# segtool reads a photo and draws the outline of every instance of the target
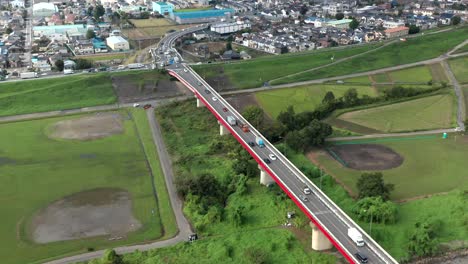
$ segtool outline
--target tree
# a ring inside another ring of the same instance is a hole
[[[436,233],[440,227],[440,223],[436,222],[431,222],[427,221],[422,223],[418,222],[415,225],[413,232],[410,236],[408,246],[409,253],[413,256],[430,256],[435,255],[438,251],[438,242],[436,238]]]
[[[414,25],[410,25],[409,28],[409,34],[415,34],[420,32],[420,28],[418,26]]]
[[[231,42],[227,42],[226,45],[226,50],[232,50],[232,43]]]
[[[140,13],[140,18],[143,19],[148,19],[150,17],[150,13],[146,11]]]
[[[93,16],[96,20],[100,20],[101,17],[105,14],[105,10],[103,6],[99,4],[100,5],[96,5],[93,11]]]
[[[63,71],[64,67],[64,61],[62,60],[58,60],[56,61],[55,62],[55,67],[56,67],[58,71]]]
[[[258,248],[248,247],[244,252],[245,257],[249,260],[249,263],[256,264],[264,264],[268,263],[268,254],[265,250]]]
[[[366,197],[359,200],[353,208],[353,212],[357,215],[359,219],[367,222],[371,221],[381,223],[396,223],[397,207],[393,202],[389,201],[385,201],[379,196],[377,197]]]
[[[322,103],[327,104],[325,103],[330,103],[334,102],[335,98],[335,97],[332,91],[328,91],[324,97],[322,101]]]
[[[305,135],[301,131],[295,130],[288,133],[285,138],[285,142],[288,146],[294,150],[299,151],[301,152],[305,150],[307,146],[307,139]]]
[[[13,32],[12,28],[8,27],[5,31],[6,34],[11,34]]]
[[[308,126],[302,129],[304,135],[307,140],[308,145],[317,146],[321,146],[325,143],[325,138],[332,134],[332,129],[330,125],[319,121],[320,120],[314,119]]]
[[[344,18],[344,14],[342,13],[338,13],[335,15],[335,19],[340,20],[342,20]]]
[[[96,36],[95,32],[91,29],[88,29],[86,33],[86,38],[89,39],[95,38]]]
[[[111,249],[107,249],[104,253],[102,258],[101,259],[101,263],[104,264],[123,264],[122,257],[115,252],[115,250]]]
[[[349,27],[354,30],[357,28],[358,28],[359,24],[360,24],[359,21],[357,21],[354,17],[350,23],[349,22]]]
[[[289,105],[286,111],[281,111],[277,118],[278,121],[285,126],[288,131],[291,131],[295,129],[295,112],[293,106]]]
[[[254,105],[249,105],[251,106],[248,106],[243,110],[242,115],[247,121],[256,127],[260,127],[263,125],[264,121],[264,113],[263,109],[259,107]]]
[[[343,99],[346,106],[349,107],[353,106],[357,104],[359,99],[358,98],[358,94],[356,89],[355,88],[351,88],[347,90],[346,90],[343,96]]]
[[[306,5],[302,5],[300,8],[300,14],[303,16],[307,13],[308,9]]]
[[[358,180],[356,185],[359,193],[359,198],[372,197],[381,196],[384,201],[388,200],[390,196],[390,192],[394,189],[394,184],[385,184],[383,178],[383,174],[380,172],[375,172],[373,173],[363,173]]]
[[[93,67],[93,65],[92,61],[80,58],[74,60],[76,64],[75,67],[75,69],[79,70],[82,69],[88,69]]]
[[[461,21],[461,20],[460,16],[453,16],[451,20],[451,24],[454,25],[458,25]]]

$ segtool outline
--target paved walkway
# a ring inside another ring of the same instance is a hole
[[[465,126],[464,122],[466,119],[466,112],[465,99],[461,90],[461,88],[450,67],[450,66],[445,59],[442,63],[442,64],[454,88],[458,103],[457,118],[457,124],[463,131],[465,130]]]
[[[456,131],[452,128],[450,129],[441,129],[426,131],[409,132],[399,133],[394,133],[376,134],[357,136],[337,137],[331,138],[327,138],[326,141],[329,142],[343,141],[348,140],[369,139],[377,138],[390,137],[414,136],[419,135],[425,135],[438,134],[454,132]]]

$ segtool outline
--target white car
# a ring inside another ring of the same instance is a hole
[[[273,154],[269,154],[269,158],[272,160],[276,160],[278,158]]]
[[[306,186],[303,190],[304,194],[308,195],[312,193],[311,189],[307,187]]]
[[[212,97],[213,102],[214,101],[217,101],[219,99],[216,97]]]
[[[185,67],[183,70],[184,72],[188,72],[188,71]]]
[[[140,106],[140,104],[139,103],[135,103],[134,102],[133,107],[135,107],[135,108]]]

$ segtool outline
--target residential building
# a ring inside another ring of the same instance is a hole
[[[57,7],[54,3],[42,2],[41,3],[37,3],[33,5],[33,16],[36,17],[49,17],[53,15],[54,13],[58,12],[58,8]]]
[[[129,42],[122,37],[120,36],[111,36],[106,39],[106,43],[108,47],[115,51],[121,51],[128,50],[130,49],[129,44]]]
[[[401,27],[405,26],[405,23],[401,22],[389,21],[384,21],[382,26],[387,29],[389,29]]]
[[[10,5],[15,8],[24,8],[25,6],[25,1],[23,0],[12,0],[11,2],[10,0]]]
[[[353,19],[344,19],[340,20],[332,20],[325,23],[324,22],[324,26],[329,26],[342,29],[348,29],[349,27],[349,25],[352,20]]]
[[[245,29],[251,28],[251,23],[248,21],[245,22],[239,21],[231,23],[219,23],[213,24],[210,26],[210,30],[216,32],[220,34],[226,34],[236,32]]]
[[[409,29],[408,27],[403,26],[395,28],[387,29],[384,31],[387,38],[394,38],[403,36],[408,35]]]

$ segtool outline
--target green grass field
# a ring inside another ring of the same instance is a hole
[[[465,45],[461,47],[454,52],[455,54],[460,53],[468,52],[468,44],[465,44]]]
[[[468,33],[468,27],[435,34],[427,35],[416,38],[411,38],[404,42],[397,42],[371,53],[367,53],[364,57],[358,57],[327,67],[318,70],[276,80],[271,84],[280,84],[304,81],[361,72],[399,65],[425,60],[433,58],[445,53],[458,44],[465,40]]]
[[[400,167],[393,169],[383,171],[385,181],[391,183],[395,184],[395,189],[392,194],[392,199],[398,200],[437,193],[451,191],[457,189],[464,189],[468,188],[467,173],[464,169],[465,158],[465,154],[468,149],[468,137],[459,135],[450,135],[448,139],[442,139],[442,135],[434,136],[418,136],[407,138],[392,138],[371,140],[353,141],[356,143],[362,142],[371,144],[375,143],[384,145],[389,147],[404,157],[404,162]],[[357,192],[356,183],[362,172],[344,167],[339,163],[326,154],[321,154],[318,158],[319,163],[329,172],[347,186],[355,193]]]
[[[348,88],[356,88],[360,96],[364,95],[377,96],[376,91],[369,86],[349,85],[345,84],[345,85],[334,84],[332,85],[313,85],[267,91],[259,92],[255,94],[257,100],[266,113],[275,119],[280,112],[286,110],[288,106],[293,105],[296,112],[311,111],[320,104],[327,91],[332,91],[336,98],[341,97]]]
[[[174,23],[168,19],[163,18],[161,19],[155,19],[151,18],[149,19],[130,19],[130,22],[135,25],[135,27],[139,28],[142,27],[152,27],[165,26],[174,25]]]
[[[118,60],[123,60],[130,56],[130,54],[126,53],[117,53],[113,54],[110,54],[94,56],[80,56],[76,58],[79,58],[89,60],[95,62],[99,61]]]
[[[203,77],[211,77],[218,76],[220,72],[227,76],[230,82],[235,88],[242,89],[262,86],[264,82],[290,74],[327,64],[331,62],[330,58],[334,56],[335,60],[347,57],[367,51],[376,48],[378,44],[335,50],[330,50],[299,53],[294,53],[276,56],[270,56],[248,61],[226,64],[213,64],[197,65],[192,67]]]
[[[381,74],[376,74],[372,75],[372,80],[373,78],[374,82],[379,83],[388,83],[392,81],[389,79],[389,75],[386,73],[379,73]]]
[[[436,64],[432,64],[428,65],[429,68],[431,72],[433,82],[444,82],[449,83],[449,81],[445,71],[444,67],[442,67],[441,63],[434,63]]]
[[[422,130],[426,130],[452,127],[456,113],[454,110],[454,98],[450,93],[445,94],[431,96],[404,102],[371,108],[345,113],[339,116],[338,119],[358,124],[359,125],[386,132],[396,132]]]
[[[389,73],[390,77],[393,82],[414,82],[425,83],[429,82],[432,78],[431,72],[429,70],[427,66],[417,66],[419,67],[415,67],[396,71],[393,71]]]
[[[147,253],[137,253],[125,255],[124,261],[129,264],[152,263],[158,263],[162,260],[166,263],[176,263],[185,264],[194,263],[194,259],[198,263],[261,263],[312,263],[329,264],[336,263],[332,257],[312,251],[304,251],[301,245],[288,230],[277,228],[270,228],[261,230],[245,230],[211,238],[203,238],[193,244],[185,243],[170,247],[151,251]],[[265,262],[255,262],[252,258],[252,252],[257,252],[257,259],[261,259],[260,255],[265,255]]]
[[[15,161],[10,163],[0,163],[0,207],[2,211],[2,224],[0,228],[0,256],[10,264],[35,263],[42,262],[49,258],[85,252],[87,248],[103,248],[157,239],[161,237],[164,231],[174,233],[174,229],[169,226],[163,230],[159,213],[153,216],[151,211],[160,212],[152,192],[151,181],[145,161],[145,154],[137,138],[137,132],[146,129],[141,114],[134,112],[136,121],[124,120],[124,133],[97,140],[85,141],[49,139],[45,134],[49,126],[61,120],[72,119],[81,116],[72,116],[12,123],[0,124],[0,136],[6,140],[0,141],[1,157]],[[102,237],[38,244],[31,241],[29,223],[34,213],[45,207],[50,203],[71,194],[99,187],[121,188],[129,191],[133,200],[133,210],[135,217],[143,224],[141,229],[128,235],[125,239],[118,241],[109,241],[107,237]],[[156,184],[161,185],[162,176],[158,166],[153,164]],[[161,211],[167,210],[167,199],[158,194],[159,202],[163,205]],[[80,155],[93,153],[95,158],[83,159]],[[163,224],[173,221],[169,215],[164,215]],[[147,135],[142,132],[143,143],[150,144],[146,139]],[[125,111],[119,111],[124,117],[129,114]],[[146,146],[148,153],[151,147]],[[158,192],[162,190],[158,185]],[[150,158],[156,158],[153,154]]]
[[[366,84],[370,85],[371,83],[369,76],[365,75],[367,76],[362,76],[358,77],[350,78],[343,80],[346,83],[353,83],[362,84]]]
[[[468,83],[468,56],[458,58],[454,59],[448,61],[451,68],[458,82],[464,84],[464,83]]]
[[[9,82],[0,84],[0,116],[23,114],[37,112],[43,112],[55,110],[61,110],[86,107],[90,106],[110,104],[115,103],[116,99],[109,76],[104,74],[97,74],[95,75],[86,75],[74,76],[51,79],[43,79],[14,82]]]

